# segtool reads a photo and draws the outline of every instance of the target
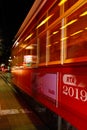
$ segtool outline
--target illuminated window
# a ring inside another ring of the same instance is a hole
[[[23,58],[24,66],[29,67],[33,65],[33,64],[37,64],[37,44],[36,40],[33,40],[31,44],[27,45],[24,50]]]
[[[41,63],[45,63],[46,61],[46,33],[43,34],[43,35],[39,37],[39,51],[40,49],[39,54],[39,62]]]
[[[80,57],[87,56],[87,4],[86,4],[78,10],[68,17],[67,18],[67,23],[68,23],[74,19],[78,19],[76,21],[68,26],[67,27],[67,38],[68,36],[67,43],[67,59],[72,58],[76,58]]]
[[[65,9],[64,7],[65,10],[64,11],[68,10],[68,9],[74,5],[77,1],[80,1],[78,0],[67,0],[65,3]]]
[[[46,19],[46,15],[44,16],[43,17],[39,22],[36,28],[37,30],[38,28],[38,33],[40,33],[44,30],[46,29],[46,25],[47,21]]]
[[[60,13],[60,9],[58,5],[58,2],[56,2],[48,12],[48,15],[51,16],[53,16],[49,19],[48,24],[49,25],[51,24],[59,17]]]
[[[49,30],[49,38],[48,36],[49,40],[49,44],[47,45],[49,52],[49,61],[56,61],[60,60],[60,43],[61,35],[60,24],[57,25],[53,28]]]

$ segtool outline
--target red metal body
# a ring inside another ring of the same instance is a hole
[[[13,82],[21,89],[31,96],[36,100],[44,105],[54,112],[62,117],[68,121],[77,128],[83,130],[81,129],[86,130],[87,128],[87,122],[86,124],[87,118],[87,77],[87,67],[85,66],[74,66],[72,67],[53,67],[47,68],[49,67],[44,68],[25,70],[20,70],[14,71],[13,76],[14,74]]]

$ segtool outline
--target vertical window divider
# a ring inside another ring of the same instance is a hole
[[[66,58],[66,50],[67,52],[66,47],[66,28],[61,28],[61,50],[60,54],[61,52],[60,56],[61,64],[64,64],[64,62]],[[61,27],[65,27],[64,26],[66,23],[66,18],[64,17],[61,22]],[[61,16],[64,12],[64,3],[60,8],[60,14]]]

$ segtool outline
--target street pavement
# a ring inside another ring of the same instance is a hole
[[[44,124],[29,106],[26,102],[21,96],[14,88],[11,83],[11,75],[10,73],[6,73],[0,72],[0,130],[49,130],[47,126],[44,125]]]

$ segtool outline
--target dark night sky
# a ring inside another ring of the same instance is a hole
[[[34,2],[34,0],[0,0],[0,65],[3,62],[7,62],[8,58],[9,57],[11,48],[13,43],[12,41],[17,32],[26,16],[31,7]]]

